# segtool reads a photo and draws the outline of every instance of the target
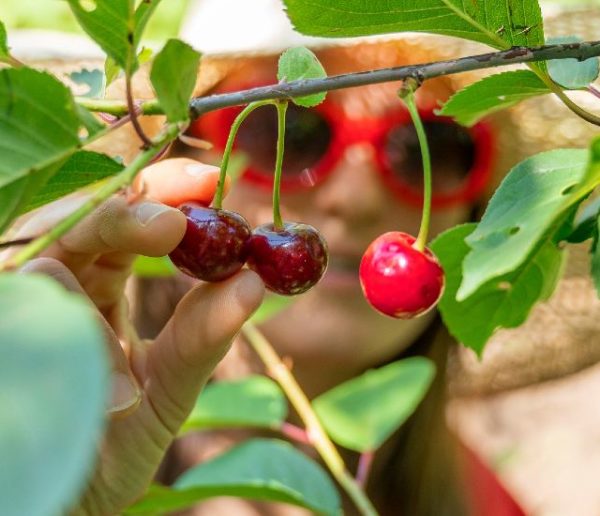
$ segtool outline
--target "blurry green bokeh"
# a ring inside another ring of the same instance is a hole
[[[82,32],[70,10],[67,2],[60,0],[0,0],[0,19],[4,22],[8,29],[23,28],[41,28],[75,32]],[[150,22],[145,32],[145,38],[160,41],[178,34],[182,19],[189,0],[162,0]]]

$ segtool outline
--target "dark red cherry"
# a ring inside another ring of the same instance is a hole
[[[362,258],[359,272],[360,280],[364,295],[371,305],[382,313],[396,318],[407,319],[424,314],[436,304],[442,295],[444,287],[444,272],[434,254],[428,249],[421,251],[413,247],[416,238],[403,232],[388,232],[375,239],[368,247]]]
[[[310,225],[298,223],[284,223],[283,229],[277,231],[273,224],[267,224],[256,227],[249,242],[248,266],[258,273],[269,289],[281,295],[295,295],[305,292],[315,285],[323,275],[326,269],[328,261],[328,254],[326,242],[317,230]]]
[[[189,203],[179,207],[187,217],[187,228],[182,241],[169,255],[174,264],[185,273],[202,280],[214,282],[223,280],[231,276],[241,269],[247,259],[247,244],[251,234],[251,229],[247,221],[240,214],[222,209],[211,208]]]

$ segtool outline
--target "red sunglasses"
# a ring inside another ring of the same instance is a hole
[[[422,205],[422,162],[417,136],[407,111],[401,108],[380,118],[351,119],[333,102],[327,100],[315,108],[307,109],[290,104],[286,117],[285,153],[281,186],[283,191],[296,191],[314,186],[325,179],[335,168],[349,146],[364,142],[370,143],[376,151],[377,168],[386,184],[402,201],[418,206]],[[484,122],[467,129],[459,125],[449,118],[436,116],[432,109],[421,110],[431,152],[433,175],[433,190],[432,203],[435,208],[475,201],[482,193],[490,180],[494,155],[492,132]],[[245,153],[250,162],[241,177],[245,180],[268,189],[272,188],[277,132],[276,109],[264,106],[253,112],[241,126],[236,139],[235,148]],[[213,142],[220,151],[224,149],[231,125],[242,108],[234,107],[208,113],[195,122],[190,131],[193,135]]]

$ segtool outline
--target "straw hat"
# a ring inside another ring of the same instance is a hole
[[[451,361],[452,391],[459,395],[483,393],[524,385],[574,372],[600,360],[600,304],[590,280],[586,245],[570,246],[565,276],[550,301],[537,305],[527,322],[519,329],[498,331],[488,344],[483,360],[479,362],[469,350],[459,349]],[[293,30],[278,0],[197,0],[191,2],[180,36],[205,54],[195,94],[202,94],[214,86],[242,60],[253,56],[275,54],[291,46],[303,45],[320,49],[360,44],[364,47],[394,45],[406,64],[445,59],[488,51],[488,47],[463,40],[424,34],[406,34],[359,38],[329,39],[303,36]],[[514,108],[491,117],[491,123],[497,126],[499,153],[496,174],[497,180],[524,157],[548,149],[562,147],[584,147],[591,136],[600,131],[571,113],[553,96],[546,96],[524,102]],[[11,46],[17,57],[62,74],[78,68],[102,68],[102,54],[89,40],[73,36],[9,32]],[[600,21],[599,11],[562,11],[558,14],[546,9],[545,30],[549,36],[576,34],[585,39],[595,39]],[[137,141],[132,130],[125,126],[107,142],[100,142],[97,147],[130,158],[135,154]],[[446,78],[455,90],[497,70],[467,73]],[[135,93],[138,98],[150,98],[153,94],[144,69],[136,78]],[[597,100],[588,94],[573,93],[578,103],[592,111]],[[144,117],[145,129],[151,134],[158,130],[162,119],[158,117]],[[116,84],[109,94],[114,97],[122,96],[122,85]]]

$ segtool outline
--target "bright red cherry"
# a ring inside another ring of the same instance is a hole
[[[364,295],[371,305],[382,313],[396,318],[407,319],[424,314],[436,304],[442,295],[444,287],[444,272],[434,254],[427,248],[422,252],[413,247],[416,238],[403,232],[388,232],[375,239],[368,247],[362,258],[359,272],[360,280]]]
[[[315,285],[323,275],[326,269],[328,261],[328,254],[326,242],[317,230],[310,225],[298,223],[284,223],[283,229],[277,231],[273,224],[267,224],[256,227],[249,242],[248,266],[258,273],[269,289],[281,295],[295,295],[305,292]]]
[[[179,207],[187,217],[187,228],[183,239],[177,247],[169,255],[174,264],[185,273],[202,280],[214,282],[223,280],[231,276],[241,269],[247,259],[247,244],[251,234],[251,229],[247,221],[237,213],[225,210],[206,207],[196,204],[188,203]]]

